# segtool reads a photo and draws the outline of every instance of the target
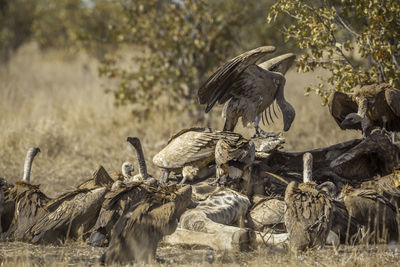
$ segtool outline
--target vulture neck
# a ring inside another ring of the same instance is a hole
[[[284,124],[284,131],[288,131],[295,117],[295,110],[292,105],[288,102],[286,100],[284,96],[284,89],[285,81],[283,78],[280,82],[278,90],[276,94],[276,101],[278,105],[282,112]]]
[[[148,177],[146,162],[145,161],[143,152],[142,147],[140,141],[136,142],[134,145],[136,152],[138,160],[139,168],[139,174],[141,175],[142,179],[147,179]]]
[[[32,165],[34,158],[36,155],[35,151],[32,149],[30,149],[27,153],[25,160],[24,167],[23,181],[30,182],[30,174],[32,166]]]
[[[365,118],[367,113],[368,104],[368,100],[365,98],[361,98],[358,102],[358,110],[357,114],[363,118]]]
[[[313,157],[312,159],[312,154],[307,152],[303,156],[303,183],[312,182],[312,163]]]

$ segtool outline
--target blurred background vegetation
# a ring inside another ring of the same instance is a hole
[[[0,55],[2,62],[7,62],[12,54],[19,46],[28,41],[36,41],[42,49],[61,48],[71,55],[82,49],[103,62],[99,68],[99,74],[116,81],[107,91],[115,95],[115,105],[130,104],[135,118],[146,118],[154,111],[165,111],[188,112],[202,122],[203,113],[197,103],[196,91],[199,86],[215,68],[227,59],[246,50],[262,45],[276,45],[278,52],[292,51],[295,45],[285,44],[280,26],[282,22],[280,18],[273,24],[266,24],[266,17],[269,7],[275,2],[271,0],[243,0],[193,0],[189,1],[179,0],[49,0],[0,0]],[[116,51],[121,51],[121,47],[137,51],[128,59],[123,55],[117,55]]]
[[[276,45],[278,53],[303,51],[298,61],[298,71],[308,72],[320,67],[330,71],[331,75],[317,84],[308,86],[306,92],[314,91],[321,96],[324,103],[332,90],[348,91],[356,85],[377,82],[388,82],[398,87],[400,83],[400,2],[396,0],[353,0],[349,1],[331,0],[308,1],[282,0],[128,0],[0,0],[0,59],[7,63],[11,54],[23,43],[34,40],[39,44],[41,49],[61,48],[71,54],[83,49],[100,60],[99,74],[116,81],[107,91],[114,95],[116,105],[130,104],[136,119],[147,118],[153,111],[164,112],[189,112],[195,120],[204,121],[204,115],[197,103],[196,92],[201,83],[223,62],[241,52],[263,45]],[[136,51],[130,58],[115,52],[122,47]]]
[[[398,1],[352,0],[287,1],[265,0],[33,0],[0,0],[0,176],[15,182],[21,178],[24,157],[28,147],[37,146],[43,150],[33,166],[33,183],[40,182],[45,192],[53,196],[57,193],[67,191],[83,181],[100,163],[110,172],[120,169],[123,161],[134,161],[135,154],[128,147],[125,141],[128,135],[141,138],[150,173],[158,177],[159,171],[151,162],[152,157],[165,146],[169,137],[183,128],[206,125],[215,129],[222,129],[221,106],[215,107],[209,114],[204,115],[204,108],[198,105],[196,91],[201,83],[226,60],[252,48],[264,45],[276,45],[277,51],[271,57],[287,52],[295,52],[298,56],[297,73],[292,69],[286,75],[285,95],[296,110],[296,118],[289,132],[283,133],[286,140],[284,150],[299,151],[330,145],[360,136],[359,132],[341,131],[325,107],[321,106],[321,98],[331,90],[348,90],[353,83],[360,82],[388,81],[395,84],[398,80],[399,20]],[[267,127],[268,131],[282,131],[282,119]],[[253,129],[244,129],[239,125],[235,130],[247,137],[253,136]],[[305,98],[303,87],[318,92]],[[321,88],[319,77],[323,79]]]

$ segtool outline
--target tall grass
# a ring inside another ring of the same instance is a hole
[[[34,43],[21,48],[13,57],[9,64],[0,68],[0,176],[14,182],[22,177],[24,157],[28,147],[39,146],[42,151],[35,161],[32,171],[32,183],[41,183],[43,192],[53,197],[72,188],[87,177],[101,164],[110,172],[118,170],[123,162],[128,160],[136,163],[135,155],[126,142],[126,136],[138,136],[142,141],[149,169],[153,174],[158,175],[159,171],[151,162],[152,157],[165,145],[169,136],[181,128],[194,126],[190,117],[186,114],[155,114],[147,121],[139,123],[132,117],[128,107],[114,107],[112,94],[104,94],[104,88],[111,85],[109,81],[100,79],[97,75],[97,61],[83,54],[69,57],[59,51],[51,51],[41,52]],[[330,116],[326,107],[322,107],[317,96],[311,95],[305,98],[303,87],[324,73],[299,74],[292,70],[287,75],[286,98],[296,109],[296,118],[289,132],[285,133],[286,141],[285,150],[297,151],[325,146],[359,136],[359,133],[341,131]],[[208,117],[211,127],[222,129],[223,122],[220,113],[221,108],[216,107]],[[280,131],[282,127],[282,115],[273,125],[263,127],[269,131]],[[253,134],[253,130],[239,126],[237,130],[248,137]]]

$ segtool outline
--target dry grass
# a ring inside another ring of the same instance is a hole
[[[32,173],[32,182],[41,184],[42,191],[51,197],[70,190],[89,176],[100,163],[110,172],[120,168],[122,162],[129,160],[135,162],[135,156],[125,140],[127,136],[138,136],[142,141],[150,171],[158,176],[159,172],[152,164],[151,159],[163,146],[170,135],[182,128],[193,126],[188,115],[155,114],[151,120],[139,124],[134,122],[129,111],[129,107],[117,108],[113,106],[112,95],[105,94],[103,85],[109,82],[98,78],[96,61],[82,54],[72,58],[66,58],[56,51],[41,53],[33,43],[19,50],[8,66],[0,68],[0,176],[14,182],[22,177],[22,167],[27,148],[38,145],[42,152],[35,161]],[[286,150],[297,151],[325,146],[360,136],[359,132],[341,132],[328,113],[327,108],[321,106],[317,96],[304,97],[304,86],[316,79],[317,74],[298,74],[292,71],[287,74],[286,96],[296,109],[297,115],[290,131],[286,134]],[[321,264],[343,265],[342,259],[333,261],[336,257],[333,252],[327,256],[322,252],[317,252],[315,261],[313,256],[292,262],[281,252],[271,253],[269,250],[255,253],[248,261],[251,265],[278,264],[304,265],[313,264],[320,265],[317,257],[322,257]],[[15,261],[22,265],[29,265],[32,259],[23,256],[30,251],[57,251],[57,266],[70,261],[63,256],[70,248],[44,248],[19,244],[26,247]],[[207,117],[213,127],[222,128],[222,122],[218,108]],[[5,263],[12,264],[14,257],[10,259],[8,250],[17,245],[2,243],[0,253],[7,259]],[[282,128],[281,116],[272,127],[263,127],[267,130],[278,131]],[[35,265],[52,262],[37,252],[35,257],[42,258]],[[238,131],[249,137],[254,132],[239,127]],[[377,258],[371,255],[377,265],[385,263],[385,258]],[[93,259],[88,259],[76,252],[70,252],[93,263]],[[346,263],[360,265],[356,259]],[[364,263],[371,266],[370,262],[360,259]],[[74,257],[71,264],[78,264]],[[177,252],[172,248],[170,255]]]

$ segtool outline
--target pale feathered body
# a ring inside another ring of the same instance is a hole
[[[167,172],[166,176],[168,176],[168,172],[173,171],[179,173],[184,172],[184,169],[190,167],[197,169],[197,172],[215,160],[215,148],[216,144],[221,138],[225,138],[233,140],[237,140],[242,136],[236,133],[228,132],[214,131],[208,128],[196,128],[184,129],[172,137],[166,147],[165,147],[153,157],[153,163],[158,167]],[[195,172],[193,176],[188,178],[191,179],[197,175]],[[164,176],[164,181],[167,179]]]

